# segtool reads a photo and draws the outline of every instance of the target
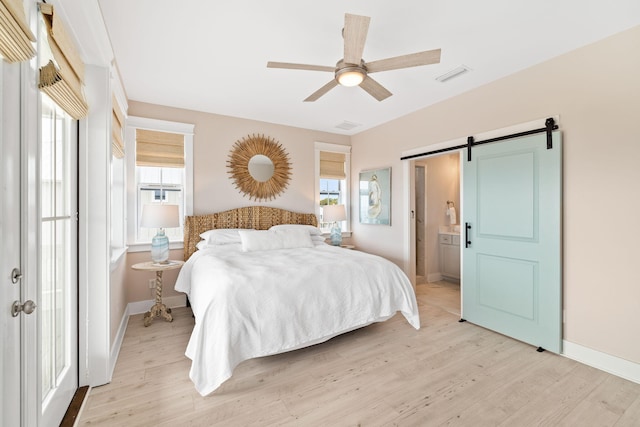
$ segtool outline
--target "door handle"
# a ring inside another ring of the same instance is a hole
[[[11,313],[13,317],[17,317],[21,311],[28,315],[34,312],[37,306],[32,300],[28,300],[23,304],[16,300],[12,305]]]
[[[471,242],[469,239],[469,231],[471,228],[471,227],[470,223],[466,222],[465,225],[465,248],[469,248],[470,244],[471,246]]]

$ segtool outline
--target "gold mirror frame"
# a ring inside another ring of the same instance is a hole
[[[285,190],[288,185],[291,173],[288,155],[282,146],[272,138],[253,134],[235,142],[229,155],[227,163],[228,172],[233,180],[237,189],[242,193],[257,201],[272,200]],[[263,155],[267,157],[273,162],[274,170],[272,177],[266,181],[260,182],[252,177],[249,170],[249,162],[254,155]]]

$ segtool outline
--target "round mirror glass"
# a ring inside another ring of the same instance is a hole
[[[251,157],[248,166],[249,172],[252,178],[259,182],[265,182],[269,180],[273,175],[274,171],[274,165],[270,158],[262,154],[258,154]]]

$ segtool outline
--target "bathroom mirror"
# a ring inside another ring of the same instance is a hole
[[[263,135],[251,135],[235,142],[227,162],[228,171],[238,190],[251,199],[260,200],[270,200],[275,198],[286,189],[290,178],[290,163],[287,153],[281,145],[274,140]]]
[[[259,182],[265,182],[269,180],[273,175],[274,171],[274,165],[272,161],[266,156],[261,154],[257,154],[252,157],[249,162],[248,166],[250,175],[254,179]]]

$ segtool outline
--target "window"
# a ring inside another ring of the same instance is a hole
[[[110,230],[111,234],[110,239],[111,245],[111,260],[115,261],[124,253],[126,244],[125,241],[125,220],[126,216],[125,207],[125,167],[124,158],[112,155],[111,160],[111,173],[110,180],[111,190],[110,194],[111,222]]]
[[[125,155],[123,131],[124,120],[123,109],[119,106],[126,103],[118,101],[118,97],[114,94],[112,97],[112,124],[110,178],[110,208],[111,212],[110,219],[110,238],[111,258],[112,268],[117,267],[117,262],[126,251],[126,195],[125,178],[126,174],[124,154]],[[123,94],[119,99],[124,98]]]
[[[138,202],[137,211],[142,213],[142,207],[146,204],[175,204],[179,206],[180,218],[184,218],[184,193],[183,188],[185,169],[181,168],[155,167],[145,166],[136,166],[137,188],[137,198]],[[152,238],[157,233],[157,229],[146,228],[137,226],[137,242],[150,242]],[[182,232],[182,228],[169,228],[164,231],[170,241],[181,241],[183,237]]]
[[[340,223],[342,231],[350,234],[350,207],[349,188],[350,166],[350,153],[351,147],[334,144],[316,142],[315,147],[316,169],[316,212],[319,218],[319,227],[328,234],[331,224],[323,221],[322,216],[322,206],[329,204],[333,205],[344,204],[347,215],[347,220]]]
[[[139,225],[142,208],[145,204],[162,203],[179,205],[181,227],[165,229],[165,233],[169,237],[171,250],[181,248],[183,239],[183,217],[192,214],[192,157],[193,125],[134,117],[129,117],[127,121],[126,140],[127,178],[129,196],[127,202],[128,217],[127,232],[130,252],[149,250],[152,237],[157,233],[157,229],[144,228]]]

